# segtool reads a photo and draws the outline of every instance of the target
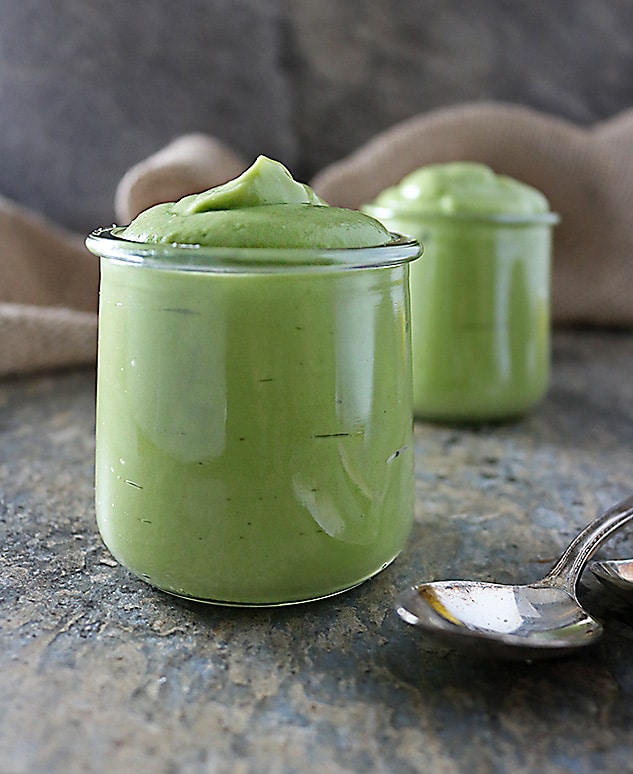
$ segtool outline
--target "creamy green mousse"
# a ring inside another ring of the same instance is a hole
[[[398,185],[384,190],[373,202],[373,206],[391,209],[404,209],[422,213],[444,215],[533,215],[549,212],[550,207],[547,199],[539,190],[508,176],[497,174],[488,166],[472,162],[453,162],[425,166],[405,176]]]
[[[536,189],[478,163],[456,162],[425,166],[406,176],[398,185],[387,189],[362,210],[380,219],[389,228],[412,235],[424,244],[424,259],[413,264],[411,272],[412,333],[415,414],[422,418],[447,421],[483,421],[505,419],[525,412],[543,397],[549,380],[550,276],[551,227],[557,220],[543,194]]]
[[[260,157],[241,177],[213,190],[148,210],[124,230],[113,260],[107,244],[91,248],[102,256],[99,337],[96,479],[97,523],[114,557],[146,581],[168,592],[199,600],[242,605],[276,605],[319,598],[352,587],[384,568],[403,549],[414,515],[411,367],[408,334],[408,263],[417,251],[409,245],[398,260],[383,266],[375,256],[394,240],[383,226],[364,214],[328,207],[277,163]],[[355,268],[320,264],[322,248],[354,246]],[[159,265],[126,262],[125,251],[162,245]],[[215,269],[212,256],[219,245],[224,261],[248,247],[238,270]],[[173,270],[183,256],[201,255],[199,266]],[[248,264],[254,250],[257,263]]]
[[[194,244],[203,246],[230,247],[339,249],[384,245],[393,240],[382,224],[361,212],[327,206],[310,187],[294,180],[288,170],[278,162],[261,155],[241,176],[213,189],[186,197],[176,202],[159,204],[140,214],[122,233],[123,238],[146,243]]]

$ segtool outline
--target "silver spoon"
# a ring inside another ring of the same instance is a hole
[[[419,627],[446,645],[480,656],[529,660],[561,655],[591,644],[602,636],[603,626],[579,605],[576,594],[578,581],[587,562],[599,547],[611,534],[633,518],[633,494],[602,513],[579,533],[546,576],[535,583],[524,585],[512,585],[460,580],[435,581],[414,586],[399,596],[396,608],[398,614],[405,622]]]
[[[610,585],[619,589],[630,593],[633,592],[633,559],[621,559],[617,560],[607,560],[592,562],[589,566],[590,571],[602,582],[608,586]]]

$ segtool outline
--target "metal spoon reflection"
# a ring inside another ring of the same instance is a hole
[[[603,626],[579,605],[576,593],[578,581],[589,559],[606,539],[633,518],[633,494],[602,513],[579,533],[546,576],[535,583],[524,585],[510,585],[474,581],[452,580],[424,583],[410,588],[398,597],[396,611],[405,622],[419,627],[449,647],[468,651],[479,656],[528,660],[562,655],[593,643],[602,636]]]
[[[621,559],[617,560],[607,560],[592,562],[589,567],[590,571],[602,582],[608,586],[610,585],[618,589],[629,593],[633,592],[633,559]]]

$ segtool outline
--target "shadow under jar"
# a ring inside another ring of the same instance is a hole
[[[96,506],[98,526],[104,541],[118,561],[151,584],[172,594],[203,601],[240,605],[277,605],[316,599],[351,588],[386,567],[402,549],[412,526],[414,500],[408,264],[421,253],[418,243],[401,239],[382,247],[328,250],[202,248],[138,243],[119,238],[113,229],[93,232],[86,243],[101,259],[96,445]]]

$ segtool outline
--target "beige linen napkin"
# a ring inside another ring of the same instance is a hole
[[[24,372],[95,363],[96,353],[99,260],[84,247],[84,235],[71,233],[38,214],[0,197],[0,377]],[[248,164],[215,138],[194,134],[179,138],[154,155],[130,169],[122,179],[116,192],[115,203],[118,221],[125,224],[142,210],[161,201],[167,201],[220,184],[242,172]]]
[[[84,249],[82,237],[68,232],[44,218],[0,197],[0,376],[41,368],[51,368],[93,361],[95,357],[98,262]]]
[[[480,161],[542,190],[562,219],[555,231],[553,277],[553,322],[633,327],[633,220],[630,203],[633,197],[633,109],[586,130],[525,107],[480,102],[429,112],[403,122],[378,135],[354,153],[319,173],[311,183],[324,200],[338,206],[357,207],[423,164],[455,160]],[[98,262],[83,246],[84,235],[73,234],[22,207],[0,197],[0,375],[95,362]],[[200,134],[183,136],[128,171],[118,186],[114,202],[119,223],[124,223],[149,206],[217,185],[241,173],[248,163],[216,138]]]

